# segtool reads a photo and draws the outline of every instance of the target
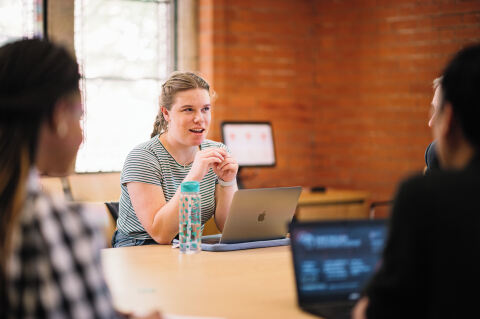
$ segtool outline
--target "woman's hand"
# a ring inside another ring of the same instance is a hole
[[[207,173],[210,168],[213,168],[224,162],[225,159],[228,155],[227,150],[220,148],[211,148],[203,150],[197,152],[191,169],[186,178],[185,179],[186,181],[191,180],[200,182]]]
[[[357,303],[353,309],[352,312],[352,319],[366,319],[366,310],[368,306],[369,300],[367,297],[362,297]]]
[[[235,179],[236,176],[238,171],[238,164],[235,159],[226,152],[225,151],[226,155],[221,163],[217,163],[213,165],[213,170],[217,176],[221,179],[226,182],[229,182]]]

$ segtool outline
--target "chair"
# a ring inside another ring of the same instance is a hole
[[[117,223],[116,222],[118,218],[119,206],[119,202],[105,202],[105,204],[109,212],[115,223]]]
[[[393,200],[390,200],[386,201],[375,201],[370,204],[369,217],[371,219],[373,219],[377,217],[376,214],[376,208],[379,207],[383,207],[389,209],[391,208],[389,206],[393,205]]]
[[[105,239],[105,247],[111,247],[111,242],[112,236],[116,228],[116,221],[112,219],[110,209],[102,202],[72,202],[69,204],[74,205],[81,204],[84,208],[83,212],[90,221],[96,225],[97,229],[102,230],[103,236]]]

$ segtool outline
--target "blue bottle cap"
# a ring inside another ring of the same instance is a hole
[[[181,192],[199,192],[199,182],[195,181],[188,181],[186,182],[182,182],[181,185]]]

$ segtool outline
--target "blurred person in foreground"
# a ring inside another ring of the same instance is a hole
[[[439,107],[432,120],[432,130],[436,143],[436,150],[442,170],[426,176],[417,176],[409,179],[401,184],[396,196],[390,222],[390,232],[383,255],[382,265],[365,290],[365,296],[357,304],[353,312],[353,318],[468,318],[477,312],[477,295],[473,292],[480,284],[479,262],[480,256],[480,204],[478,197],[480,186],[480,127],[478,123],[480,116],[480,44],[461,50],[445,68],[441,85],[443,90]]]
[[[82,133],[80,122],[83,112],[79,87],[78,65],[66,50],[47,41],[32,39],[10,43],[0,48],[0,299],[1,316],[7,318],[104,318],[131,317],[115,312],[100,266],[100,250],[104,239],[86,216],[81,205],[69,205],[50,196],[40,190],[39,175],[66,176],[72,169],[78,148],[82,141]],[[158,318],[159,314],[153,314],[151,318]]]

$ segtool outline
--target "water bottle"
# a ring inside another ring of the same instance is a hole
[[[179,244],[180,252],[185,253],[196,253],[201,251],[201,238],[202,234],[201,213],[201,197],[199,191],[199,182],[193,181],[189,181],[181,183],[181,190],[179,206]]]

